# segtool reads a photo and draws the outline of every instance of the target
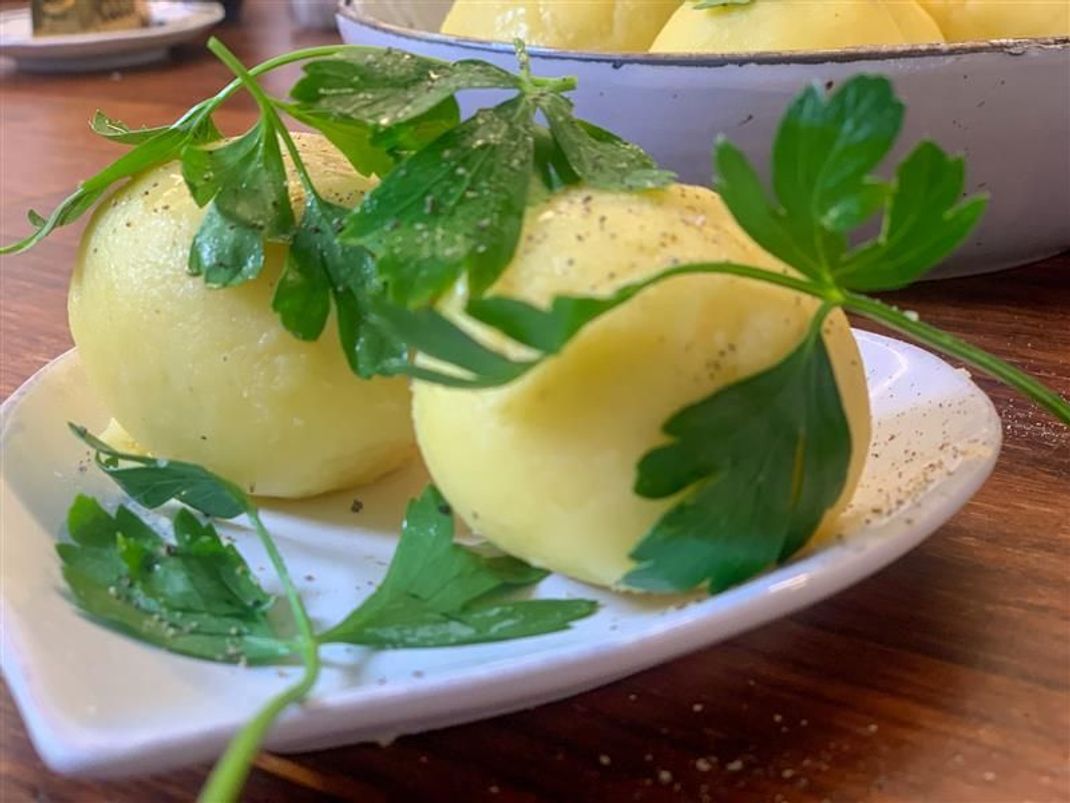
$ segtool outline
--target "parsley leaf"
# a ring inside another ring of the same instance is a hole
[[[249,281],[259,275],[264,263],[264,246],[260,229],[230,219],[215,205],[211,203],[192,241],[187,265],[190,275],[203,276],[206,285],[213,288],[223,288]]]
[[[405,361],[407,352],[405,345],[377,326],[369,316],[369,299],[377,295],[377,278],[372,257],[364,248],[341,241],[337,235],[351,210],[325,200],[309,187],[305,208],[288,253],[284,272],[276,288],[273,305],[285,327],[299,339],[314,340],[320,336],[328,320],[332,297],[336,308],[339,337],[352,371],[365,378],[385,371],[384,365]]]
[[[964,172],[961,160],[949,158],[933,143],[922,143],[900,167],[895,182],[888,183],[869,175],[891,150],[902,124],[903,108],[887,78],[857,75],[827,97],[813,85],[792,104],[782,122],[773,147],[773,186],[777,203],[770,203],[759,176],[739,149],[722,139],[716,147],[717,188],[740,226],[764,248],[824,287],[866,290],[891,289],[909,283],[950,254],[965,239],[985,208],[986,200],[978,196],[960,203]],[[847,234],[884,208],[884,227],[879,237],[851,251]]]
[[[222,542],[212,525],[199,522],[186,508],[179,511],[173,520],[174,542],[167,542],[127,507],[121,506],[111,516],[95,500],[79,495],[68,513],[68,530],[73,542],[56,545],[63,564],[63,574],[77,603],[87,615],[121,632],[177,653],[214,661],[268,663],[287,658],[293,651],[267,617],[275,600],[260,587],[234,546]]]
[[[346,619],[319,637],[322,643],[341,642],[385,648],[438,647],[504,640],[553,632],[567,628],[571,622],[595,612],[597,603],[581,599],[502,601],[499,594],[539,582],[548,574],[511,557],[489,557],[453,543],[453,517],[441,494],[432,486],[408,506],[400,541],[384,580],[373,594]]]
[[[155,129],[132,149],[98,173],[82,182],[75,191],[60,203],[47,218],[31,210],[29,218],[36,231],[18,242],[0,247],[0,255],[18,253],[29,249],[57,228],[73,222],[86,212],[116,183],[176,158],[191,141],[206,141],[214,130],[210,120],[210,107],[205,103],[197,105],[172,126],[164,129]]]
[[[286,112],[299,121],[316,130],[330,141],[360,174],[369,176],[373,175],[380,176],[385,175],[394,165],[394,160],[387,150],[374,144],[372,130],[364,124],[339,115],[323,113],[294,104],[281,106]]]
[[[477,296],[494,282],[514,253],[520,232],[534,161],[533,105],[522,95],[490,109],[481,110],[405,161],[366,196],[361,206],[351,216],[342,238],[364,246],[376,255],[379,273],[392,300],[411,306],[423,305],[436,297],[467,271],[470,291]]]
[[[219,659],[219,642],[182,638],[182,650],[160,641],[168,629],[138,613],[159,614],[172,629],[195,622],[196,636],[232,635],[232,626],[251,638],[248,659],[260,661],[291,654],[294,646],[260,642],[269,636],[261,619],[272,600],[250,578],[247,567],[232,546],[221,544],[213,528],[200,522],[188,511],[179,511],[174,520],[176,546],[167,545],[145,523],[123,507],[111,518],[92,500],[80,498],[72,509],[70,530],[78,548],[60,545],[61,557],[73,567],[67,580],[87,611],[153,643],[190,654],[197,645],[203,645],[203,657]],[[368,600],[327,633],[311,636],[317,643],[346,642],[378,647],[439,646],[511,639],[563,629],[570,622],[594,612],[596,604],[585,600],[501,601],[495,594],[537,583],[548,573],[508,556],[488,556],[453,543],[453,524],[448,505],[433,486],[409,505],[400,540],[383,583]],[[81,427],[70,425],[74,435],[96,451],[96,464],[139,504],[153,509],[173,499],[208,515],[229,518],[245,513],[262,530],[256,508],[238,487],[195,464],[133,455],[116,451]],[[225,617],[252,617],[248,626]],[[237,660],[241,654],[231,649],[225,660]]]
[[[370,308],[378,326],[399,341],[433,359],[460,369],[465,373],[444,372],[419,363],[413,364],[406,359],[388,361],[382,365],[382,372],[389,374],[400,374],[453,387],[481,388],[502,385],[514,380],[538,364],[538,360],[514,361],[481,343],[431,306],[410,310],[380,300]]]
[[[286,258],[284,270],[275,289],[272,305],[285,328],[300,340],[313,341],[318,339],[326,324],[330,312],[332,281],[327,262],[337,262],[344,247],[355,252],[355,257],[363,262],[364,252],[360,249],[343,246],[337,242],[333,206],[314,194],[309,196],[299,225],[296,230]],[[342,217],[350,210],[341,209]]]
[[[714,594],[788,558],[804,544],[844,488],[851,451],[851,437],[830,361],[820,333],[824,312],[817,315],[805,339],[789,356],[771,368],[722,389],[705,399],[678,412],[663,427],[673,442],[650,451],[639,463],[635,493],[648,498],[665,498],[686,490],[683,500],[662,516],[631,554],[639,565],[622,580],[631,587],[652,591],[687,591],[704,582]]]
[[[210,287],[227,287],[248,281],[259,275],[264,263],[264,240],[290,240],[295,224],[289,195],[287,175],[278,140],[278,119],[261,93],[254,93],[262,114],[260,121],[242,136],[218,146],[189,146],[182,152],[182,174],[195,202],[201,207],[212,202],[192,243],[188,263],[189,273],[203,276]]]
[[[291,95],[304,111],[315,111],[353,120],[379,131],[414,120],[447,102],[460,90],[482,88],[517,89],[521,84],[515,75],[485,62],[473,61],[444,62],[392,49],[350,48],[336,57],[311,61],[304,65],[304,74],[291,90]]]
[[[636,145],[626,142],[610,132],[574,117],[572,102],[557,93],[541,93],[538,98],[538,105],[549,121],[552,134],[573,172],[590,186],[606,190],[630,191],[663,187],[671,183],[676,176],[671,172],[659,169],[653,159]]]
[[[957,248],[978,223],[987,205],[987,198],[976,197],[962,201],[965,178],[964,159],[950,157],[933,143],[923,142],[900,164],[881,233],[875,240],[847,255],[835,272],[837,282],[853,290],[868,291],[897,289],[912,283]]]
[[[156,508],[173,499],[209,516],[227,519],[236,517],[250,510],[251,502],[241,489],[196,464],[120,452],[88,432],[84,426],[68,424],[74,435],[95,451],[96,465],[112,479],[135,501],[147,508]]]
[[[289,114],[322,132],[344,153],[358,171],[367,174],[385,175],[396,161],[416,152],[459,123],[459,111],[454,95],[464,89],[487,88],[517,88],[519,84],[515,75],[480,61],[443,62],[398,51],[350,47],[335,57],[311,61],[304,65],[304,74],[291,90],[295,103],[283,106]]]
[[[131,129],[121,121],[110,117],[98,109],[89,123],[94,133],[121,144],[130,145],[139,145],[169,130],[174,126],[149,127],[137,129]],[[191,141],[201,143],[214,141],[222,138],[222,134],[218,131],[209,115],[201,115],[191,129]]]
[[[268,239],[288,238],[295,223],[289,198],[286,172],[274,126],[269,118],[264,118],[243,135],[219,146],[186,148],[182,157],[182,173],[193,198],[200,207],[214,199],[217,209],[231,220],[262,229]]]

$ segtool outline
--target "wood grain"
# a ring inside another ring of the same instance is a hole
[[[870,580],[803,612],[713,648],[581,696],[523,713],[400,740],[390,747],[359,746],[300,756],[262,756],[247,788],[247,801],[359,800],[648,801],[967,801],[1063,803],[1070,793],[1070,432],[996,384],[980,378],[1005,420],[1006,446],[994,476],[970,504],[926,544]],[[98,105],[130,123],[163,123],[223,84],[227,72],[201,50],[187,47],[166,67],[73,77],[24,76],[0,66],[0,240],[10,241],[25,231],[25,208],[50,209],[77,181],[114,157],[114,147],[91,136],[84,125]],[[923,285],[895,296],[896,302],[1041,376],[1064,394],[1070,394],[1070,257],[1064,256],[1009,273]],[[70,346],[65,317],[65,292],[79,227],[61,231],[27,255],[4,258],[0,270],[0,393],[7,396],[34,371]],[[206,766],[139,780],[99,782],[56,777],[37,760],[6,690],[0,697],[0,801],[178,801],[191,799],[205,776]],[[222,36],[247,63],[327,37],[291,32],[284,2],[246,2],[246,21]],[[248,119],[249,106],[238,103],[222,119],[226,127]]]

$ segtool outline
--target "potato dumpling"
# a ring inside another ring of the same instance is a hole
[[[1070,35],[1070,2],[1066,0],[919,0],[939,25],[948,41],[973,41],[1003,38],[1022,38]]]
[[[360,380],[348,368],[331,320],[318,342],[301,342],[283,329],[270,305],[286,252],[282,245],[268,245],[263,273],[254,281],[227,289],[208,289],[202,278],[187,275],[186,264],[191,241],[204,215],[189,195],[176,162],[139,175],[99,207],[83,237],[70,289],[69,312],[71,331],[92,385],[121,427],[148,453],[197,462],[261,495],[299,497],[370,481],[406,461],[414,453],[409,391],[405,380]],[[354,205],[371,185],[319,136],[297,135],[298,145],[321,193],[335,202]],[[302,202],[297,181],[291,180],[295,213],[300,214]]]
[[[651,52],[687,52],[726,53],[776,51],[819,50],[861,46],[918,44],[943,42],[944,38],[935,22],[914,0],[755,0],[746,4],[731,4],[697,10],[691,3],[684,4],[666,24],[651,46]]]
[[[610,52],[645,52],[665,22],[680,5],[680,0],[456,0],[440,29],[446,34],[508,42],[516,38],[523,39],[527,44],[565,49]]]
[[[772,366],[793,350],[805,335],[817,305],[813,299],[772,285],[724,275],[680,276],[655,286],[588,326],[559,354],[511,385],[488,390],[457,390],[420,382],[414,384],[414,414],[418,443],[435,482],[470,527],[506,551],[541,566],[596,584],[613,585],[632,567],[629,552],[675,500],[646,500],[632,493],[638,460],[666,440],[660,428],[673,413],[726,385]],[[544,307],[559,294],[604,294],[676,263],[729,260],[785,271],[789,270],[748,240],[716,194],[705,188],[678,186],[639,194],[599,192],[581,188],[562,191],[528,212],[519,251],[490,294],[519,298]],[[829,530],[857,483],[869,442],[868,394],[857,348],[844,316],[837,312],[826,321],[825,334],[854,441],[849,480],[841,497],[821,526]],[[460,288],[441,305],[446,312],[476,333],[482,330],[462,313]],[[482,332],[497,348],[502,340]]]

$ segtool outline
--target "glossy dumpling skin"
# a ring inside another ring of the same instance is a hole
[[[943,35],[933,19],[913,0],[756,0],[747,4],[733,4],[697,10],[690,2],[680,7],[658,35],[651,47],[652,52],[735,53],[749,52],[819,50],[853,47],[922,44],[945,41]]]
[[[444,34],[507,42],[519,37],[529,45],[564,49],[609,52],[645,52],[664,24],[680,4],[679,0],[522,0],[456,0],[441,28]]]
[[[420,450],[435,482],[470,527],[506,551],[538,565],[596,584],[612,586],[633,566],[628,553],[675,500],[648,500],[633,494],[636,465],[643,454],[665,441],[660,429],[672,413],[784,358],[803,338],[816,307],[814,299],[764,283],[723,275],[677,277],[650,289],[588,326],[559,354],[513,384],[490,390],[457,390],[420,382],[414,383],[414,418]],[[704,188],[680,186],[638,194],[569,189],[529,210],[519,251],[492,292],[545,306],[558,294],[603,294],[677,263],[730,260],[781,271],[789,270],[754,244],[739,228],[716,193]],[[853,448],[848,481],[840,500],[827,513],[819,531],[831,532],[860,475],[869,439],[868,393],[858,351],[844,315],[837,312],[826,321],[825,336],[852,434]],[[464,316],[462,290],[443,305],[449,315],[499,348],[509,347]]]
[[[270,304],[285,258],[285,246],[268,244],[263,272],[256,280],[227,289],[208,289],[202,278],[188,275],[186,265],[190,244],[206,211],[196,206],[183,181],[179,164],[171,162],[134,178],[99,207],[83,237],[69,291],[69,325],[90,383],[120,427],[110,431],[127,434],[147,453],[199,463],[261,496],[300,497],[368,482],[409,460],[415,453],[408,384],[402,379],[360,380],[350,371],[339,344],[333,315],[319,341],[301,342],[283,328]],[[320,193],[335,202],[354,206],[372,184],[355,173],[343,157],[320,136],[296,135],[299,147]],[[296,181],[290,180],[296,213],[303,207]]]

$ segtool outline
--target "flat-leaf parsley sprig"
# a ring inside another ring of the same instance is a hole
[[[314,687],[320,671],[319,647],[331,643],[356,644],[378,649],[443,647],[514,639],[555,632],[596,611],[597,603],[582,599],[511,599],[510,593],[540,582],[548,573],[509,556],[482,552],[455,544],[452,514],[441,494],[431,486],[408,505],[399,543],[384,579],[375,592],[332,627],[317,631],[289,574],[286,563],[263,522],[256,504],[236,485],[195,464],[119,452],[79,426],[70,425],[75,435],[93,450],[95,464],[136,503],[152,510],[173,501],[180,505],[172,520],[173,539],[167,539],[130,508],[122,504],[111,514],[96,500],[79,494],[68,512],[69,541],[57,545],[66,581],[76,604],[91,618],[132,637],[179,654],[221,662],[257,665],[301,661],[304,670],[299,681],[270,700],[235,736],[209,778],[200,799],[220,803],[236,799],[252,761],[272,723],[290,705],[303,699]],[[243,515],[253,527],[282,586],[290,612],[284,622],[275,599],[263,589],[234,545],[223,542],[213,525],[194,514],[229,520]]]

